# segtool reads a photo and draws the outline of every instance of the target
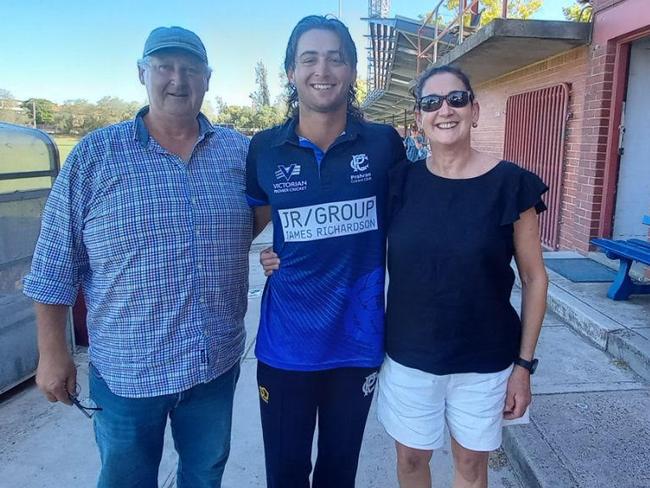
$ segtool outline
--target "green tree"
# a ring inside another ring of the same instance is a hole
[[[543,0],[508,0],[508,18],[526,19],[531,17],[542,6]],[[481,15],[479,25],[485,25],[496,18],[500,18],[502,13],[502,0],[480,0],[479,7],[481,10]],[[440,12],[442,18],[438,20],[439,24],[447,24],[457,16],[459,0],[448,0],[444,5],[445,9]],[[471,14],[465,14],[464,19],[465,26],[471,22]],[[427,17],[429,13],[419,16],[423,19]],[[432,19],[431,24],[434,24],[435,19]],[[441,19],[445,19],[443,23]]]
[[[66,100],[60,107],[55,119],[55,128],[62,133],[76,135],[86,134],[88,126],[94,125],[92,122],[94,106],[85,99],[75,99],[73,100]]]
[[[274,105],[282,107],[284,111],[286,111],[290,90],[289,85],[288,78],[284,70],[284,66],[285,65],[281,64],[279,69],[278,76],[280,83],[281,93],[276,97]]]
[[[585,5],[583,1],[582,4],[577,3],[567,7],[563,7],[562,9],[565,19],[572,21],[581,22],[590,22],[593,10],[591,5],[586,4]]]
[[[357,78],[355,83],[356,95],[356,101],[359,105],[364,101],[367,96],[368,88],[368,84],[366,79],[361,78]]]
[[[270,106],[270,94],[268,86],[267,74],[267,70],[263,62],[260,60],[256,63],[255,70],[255,81],[257,89],[249,95],[255,107],[261,107]]]
[[[206,99],[204,99],[202,104],[201,111],[210,121],[215,121],[216,119],[216,113],[214,107],[210,101]]]
[[[55,115],[57,108],[56,104],[50,100],[39,98],[31,98],[21,103],[21,106],[27,116],[30,120],[34,120],[34,112],[35,114],[35,121],[37,125],[54,124]]]
[[[29,124],[29,119],[25,113],[19,101],[14,99],[13,93],[5,89],[0,89],[0,121],[16,124]]]
[[[98,101],[95,105],[95,109],[93,115],[93,128],[88,128],[89,131],[98,128],[128,120],[134,117],[138,108],[138,104],[134,102],[129,103],[117,97],[105,96]]]
[[[238,129],[251,130],[259,130],[268,128],[282,123],[284,116],[284,109],[274,106],[253,107],[249,106],[227,105],[216,116],[215,122],[223,124],[231,124]]]
[[[218,96],[215,96],[214,101],[215,114],[218,118],[218,116],[228,105],[227,104],[222,97]]]
[[[232,105],[226,105],[216,118],[216,123],[231,124],[238,128],[248,128],[253,127],[252,122],[254,112],[253,107]]]
[[[251,119],[252,127],[250,128],[259,129],[265,129],[282,123],[284,116],[284,110],[280,107],[264,106],[253,112],[253,115]]]

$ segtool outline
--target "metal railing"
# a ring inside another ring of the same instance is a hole
[[[540,216],[540,232],[543,245],[552,250],[559,249],[559,232],[563,173],[566,130],[566,123],[568,119],[569,87],[565,82],[554,86],[510,96],[506,104],[506,120],[504,144],[504,159],[516,162],[539,176],[549,187],[549,191],[543,198],[549,210]]]
[[[434,9],[426,16],[418,30],[417,35],[418,39],[416,65],[417,74],[423,71],[427,65],[435,63],[441,55],[441,45],[448,47],[447,51],[463,42],[467,36],[475,31],[478,27],[480,20],[479,0],[459,0],[457,15],[447,24],[441,23],[440,9],[447,0],[439,0]],[[427,42],[424,38],[424,30],[431,27],[432,22],[434,32],[433,39]],[[508,0],[502,0],[502,7],[501,18],[507,18]],[[465,25],[465,17],[470,14],[469,25]]]

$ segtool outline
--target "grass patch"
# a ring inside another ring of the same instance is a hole
[[[66,159],[73,148],[77,144],[80,139],[79,137],[69,136],[52,136],[57,146],[58,147],[61,165],[63,165]]]

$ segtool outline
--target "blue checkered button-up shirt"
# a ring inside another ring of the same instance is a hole
[[[249,139],[233,131],[212,126],[205,117],[199,114],[200,135],[188,163],[161,147],[148,133],[143,120],[147,107],[132,120],[90,133],[74,148],[53,187],[44,212],[41,232],[35,251],[31,272],[24,280],[24,293],[40,303],[73,305],[81,284],[88,304],[89,358],[114,393],[126,397],[148,397],[179,392],[212,379],[231,368],[242,356],[245,340],[244,317],[247,305],[248,253],[252,235],[252,213],[245,199],[245,161]]]

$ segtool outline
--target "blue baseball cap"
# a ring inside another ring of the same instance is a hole
[[[192,31],[176,26],[169,27],[158,27],[151,32],[146,40],[143,53],[143,58],[163,49],[180,49],[190,53],[201,59],[204,63],[208,64],[207,54],[204,46],[200,38]]]

